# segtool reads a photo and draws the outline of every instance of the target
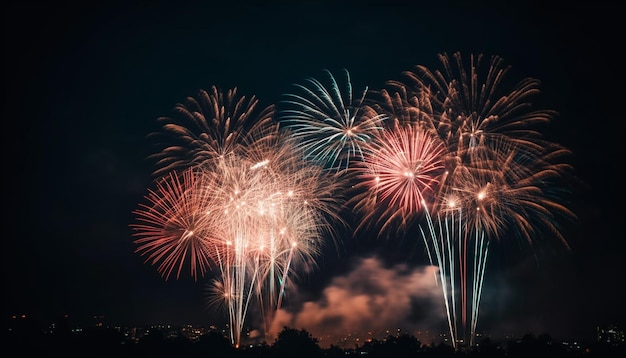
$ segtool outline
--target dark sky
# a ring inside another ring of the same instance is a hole
[[[580,219],[565,229],[572,250],[567,251],[555,245],[519,253],[517,247],[495,249],[487,276],[478,327],[511,334],[545,333],[564,338],[591,338],[596,325],[616,324],[626,328],[624,281],[625,243],[621,226],[623,193],[617,186],[624,88],[624,68],[619,54],[621,13],[612,2],[597,2],[591,7],[575,4],[551,8],[531,2],[497,2],[474,5],[463,1],[422,3],[415,5],[381,5],[365,1],[347,5],[265,6],[214,6],[204,2],[188,2],[185,6],[156,1],[87,4],[10,2],[3,14],[3,99],[5,182],[3,285],[5,315],[28,313],[46,322],[66,313],[77,323],[89,322],[91,316],[102,313],[113,324],[173,323],[207,324],[215,319],[205,309],[204,282],[185,277],[167,282],[135,252],[129,225],[134,219],[132,213],[150,185],[153,163],[146,158],[156,150],[145,137],[158,128],[156,118],[170,114],[175,104],[201,89],[238,87],[240,93],[257,96],[264,105],[272,104],[304,78],[322,76],[322,69],[349,69],[355,87],[378,87],[416,65],[438,66],[437,54],[444,52],[481,53],[501,56],[511,67],[512,78],[534,77],[541,80],[541,104],[560,112],[546,134],[574,152],[573,163],[584,185],[578,187],[572,203]],[[352,299],[345,282],[368,276],[372,284],[394,292],[407,288],[400,282],[387,286],[396,273],[390,268],[385,282],[374,282],[383,269],[376,255],[359,262],[359,243],[350,242],[355,251],[322,258],[315,282],[300,289],[313,308],[323,286],[346,289],[344,301]],[[392,251],[382,242],[370,252]]]

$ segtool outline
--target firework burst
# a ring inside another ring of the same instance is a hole
[[[145,196],[146,202],[139,204],[139,208],[132,212],[137,216],[137,222],[131,225],[135,232],[137,247],[136,251],[143,256],[147,256],[147,261],[157,266],[158,270],[167,281],[175,270],[177,280],[184,266],[189,265],[191,275],[197,280],[198,276],[203,276],[212,264],[213,255],[209,252],[213,241],[219,239],[221,224],[211,212],[206,190],[206,177],[200,172],[188,169],[179,174],[172,172],[159,180],[154,188]]]
[[[248,113],[240,112],[241,99],[228,116],[218,107],[212,108],[212,115],[219,113],[211,123],[219,128],[212,128],[203,116],[186,111],[189,118],[203,118],[195,122],[202,131],[191,140],[191,130],[174,125],[164,126],[165,130],[181,134],[179,138],[193,148],[191,153],[184,152],[181,147],[169,147],[159,155],[171,154],[175,157],[167,160],[170,164],[161,170],[175,166],[187,167],[180,176],[172,170],[157,181],[156,189],[149,192],[146,203],[142,203],[134,213],[138,222],[132,225],[136,235],[137,252],[147,256],[147,262],[153,263],[167,280],[175,269],[178,279],[184,265],[189,263],[193,277],[203,276],[208,269],[214,269],[216,276],[212,281],[210,305],[226,308],[230,322],[232,343],[239,346],[246,316],[252,302],[259,303],[265,320],[272,320],[273,313],[281,307],[287,282],[297,276],[296,272],[311,272],[315,266],[317,257],[329,236],[336,242],[333,228],[342,221],[339,215],[338,185],[333,175],[316,166],[307,165],[301,152],[287,131],[279,131],[279,126],[262,116],[261,122],[247,124]],[[202,96],[205,105],[210,102],[216,105],[225,98],[215,92],[213,96]],[[232,104],[234,92],[229,92],[227,103]],[[231,123],[231,114],[239,119]]]
[[[451,58],[445,54],[439,56],[443,66],[443,72],[433,72],[422,66],[417,66],[415,72],[405,72],[409,79],[406,83],[390,81],[395,88],[409,87],[406,97],[424,108],[430,115],[423,117],[446,144],[445,171],[435,202],[431,205],[424,205],[427,222],[419,226],[430,257],[440,270],[440,280],[446,301],[451,336],[455,345],[459,342],[473,344],[490,241],[499,239],[508,233],[513,233],[531,243],[540,228],[547,228],[567,245],[559,230],[559,219],[574,217],[553,189],[570,167],[564,160],[570,154],[568,150],[543,138],[536,126],[550,121],[556,112],[545,110],[533,110],[530,97],[538,93],[538,81],[530,78],[520,81],[508,91],[501,89],[507,69],[499,57],[493,56],[484,78],[480,67],[482,56],[471,56],[468,64],[464,63],[459,52]]]
[[[532,99],[539,93],[540,81],[533,78],[526,78],[516,83],[509,88],[505,88],[507,76],[510,69],[499,56],[492,56],[486,66],[483,55],[469,55],[469,62],[458,52],[451,56],[445,53],[438,56],[442,66],[442,70],[433,71],[422,65],[415,66],[414,71],[404,71],[406,79],[402,81],[389,81],[397,87],[405,87],[412,93],[419,97],[429,97],[428,102],[432,109],[434,123],[443,139],[448,143],[449,151],[461,157],[472,154],[474,148],[494,139],[515,141],[518,148],[534,154],[540,152],[546,143],[537,126],[552,121],[557,112],[550,110],[538,110],[532,108]]]
[[[381,127],[385,117],[375,114],[363,112],[363,104],[367,91],[366,87],[359,97],[354,97],[350,76],[348,71],[344,69],[345,81],[343,88],[329,70],[325,70],[329,80],[328,86],[316,79],[310,77],[305,85],[299,84],[295,85],[299,93],[285,94],[286,100],[282,101],[283,107],[279,112],[279,121],[291,130],[292,134],[298,141],[307,159],[335,171],[340,171],[348,168],[351,160],[363,158],[364,146],[371,141]]]
[[[380,137],[373,141],[369,146],[368,152],[363,161],[355,165],[354,174],[359,183],[354,186],[358,193],[353,199],[355,209],[363,214],[358,230],[372,223],[381,224],[381,232],[386,230],[394,222],[400,221],[400,228],[405,228],[412,219],[419,215],[424,199],[431,200],[433,195],[437,190],[443,171],[443,156],[445,152],[445,145],[433,133],[417,124],[409,125],[398,124],[383,131]]]
[[[260,109],[259,100],[254,96],[247,97],[239,94],[236,87],[224,92],[213,86],[210,91],[200,90],[195,97],[188,97],[183,103],[179,103],[175,106],[173,115],[158,118],[158,122],[162,124],[162,130],[151,134],[150,138],[155,139],[162,149],[150,157],[157,160],[154,176],[158,177],[172,171],[199,165],[212,164],[217,159],[239,150],[251,142],[259,140],[259,133],[264,133],[267,126],[273,126],[274,105]]]
[[[300,153],[285,139],[279,147],[251,146],[257,152],[244,157],[231,156],[224,158],[214,178],[213,202],[217,204],[224,215],[224,230],[227,236],[227,252],[217,259],[222,281],[219,287],[231,290],[225,295],[219,290],[221,297],[227,297],[235,346],[239,344],[239,339],[250,303],[254,298],[260,303],[266,322],[271,321],[274,312],[281,307],[285,284],[299,272],[309,272],[313,270],[321,248],[332,233],[331,217],[340,220],[336,215],[338,202],[335,198],[336,183],[321,168],[307,165],[302,161]]]

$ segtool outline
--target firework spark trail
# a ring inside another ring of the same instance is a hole
[[[446,227],[445,234],[441,232],[442,226],[439,227],[440,232],[437,234],[429,211],[425,202],[423,202],[427,224],[428,234],[425,233],[422,224],[419,228],[426,247],[429,258],[431,264],[435,264],[433,260],[433,255],[436,259],[436,264],[439,270],[439,281],[442,286],[442,292],[444,296],[444,301],[448,321],[448,325],[451,335],[451,341],[456,342],[456,302],[454,299],[454,275],[449,274],[454,271],[454,264],[453,260],[446,259],[446,254],[454,255],[450,246],[451,241]],[[450,290],[452,290],[452,299],[448,298]],[[431,238],[432,242],[427,241],[427,237]],[[450,284],[448,284],[448,277],[450,280]],[[434,279],[437,281],[437,277]]]
[[[369,115],[364,110],[364,103],[368,88],[364,89],[361,96],[357,98],[353,97],[352,83],[349,72],[344,70],[346,80],[342,88],[330,71],[324,70],[330,82],[329,86],[314,78],[308,78],[305,85],[299,84],[295,85],[301,94],[290,93],[285,95],[286,99],[282,103],[284,108],[279,111],[279,120],[284,126],[292,131],[292,135],[297,139],[307,159],[337,172],[342,171],[348,168],[352,160],[359,160],[363,158],[364,145],[371,141],[376,134],[382,127],[385,117],[377,114]]]
[[[458,276],[460,305],[456,304],[455,284],[451,283],[452,295],[443,297],[452,300],[451,305],[453,310],[460,308],[460,316],[454,311],[448,311],[455,320],[460,319],[460,326],[450,333],[452,337],[462,341],[468,338],[471,345],[474,341],[490,240],[497,240],[507,231],[531,244],[531,240],[541,228],[547,227],[553,232],[559,228],[556,222],[556,214],[568,216],[574,215],[555,200],[560,199],[542,187],[561,176],[559,169],[562,165],[549,162],[561,149],[549,151],[542,157],[529,158],[509,142],[504,145],[495,147],[484,153],[490,153],[493,157],[476,162],[474,168],[464,167],[454,175],[448,177],[447,188],[455,199],[455,207],[440,204],[434,226],[429,220],[426,235],[432,242],[428,247],[428,251],[433,251],[440,269],[450,276]],[[459,263],[457,272],[451,262],[445,263],[446,257],[451,261],[456,257]],[[455,252],[443,242],[456,242],[458,247]],[[459,231],[447,229],[449,221],[458,226]]]
[[[443,216],[438,215],[434,221],[425,203],[424,204],[427,231],[424,231],[424,225],[420,224],[420,232],[428,252],[431,264],[435,264],[439,269],[438,281],[441,282],[451,338],[454,346],[465,339],[463,335],[464,331],[458,331],[467,326],[474,336],[478,317],[478,311],[484,277],[489,242],[486,238],[484,231],[474,230],[471,234],[462,230],[461,210],[457,209],[459,218],[455,217],[454,211],[449,211]],[[468,248],[468,235],[475,234],[473,251]],[[471,316],[468,324],[467,311],[465,307],[469,307]],[[467,292],[468,280],[471,284],[471,291]],[[468,264],[472,265],[472,271],[468,272]],[[458,265],[454,264],[458,261]]]
[[[474,270],[472,274],[473,279],[472,294],[471,293],[472,301],[471,308],[472,306],[470,328],[471,345],[474,344],[473,340],[476,335],[476,329],[480,304],[480,300],[482,296],[482,289],[484,280],[485,270],[488,254],[489,242],[486,238],[483,231],[480,234],[480,239],[476,237],[474,251],[476,257],[473,259],[474,263]]]

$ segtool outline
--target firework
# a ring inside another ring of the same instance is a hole
[[[328,238],[337,246],[337,227],[349,227],[341,215],[346,193],[351,196],[346,205],[360,216],[355,233],[377,226],[379,236],[393,227],[407,234],[415,223],[431,263],[439,268],[436,278],[443,290],[449,329],[454,347],[461,341],[473,345],[490,243],[508,236],[531,245],[546,228],[568,246],[560,230],[560,220],[575,217],[563,201],[560,183],[572,168],[566,161],[570,151],[544,138],[537,126],[552,121],[555,111],[532,109],[532,97],[539,92],[539,81],[528,77],[506,89],[508,68],[498,56],[492,56],[484,72],[483,55],[470,55],[466,63],[459,53],[439,55],[443,70],[432,71],[422,65],[404,73],[405,81],[390,80],[384,90],[372,91],[367,88],[354,97],[350,75],[344,69],[345,81],[339,81],[326,69],[327,83],[310,78],[277,106],[260,107],[256,98],[240,96],[235,88],[223,93],[216,86],[176,105],[174,116],[159,118],[163,131],[153,134],[162,149],[151,157],[157,160],[156,183],[134,213],[138,220],[133,226],[137,250],[166,279],[179,276],[187,267],[195,280],[212,270],[210,305],[228,312],[232,344],[239,346],[246,316],[256,302],[266,326],[283,303],[286,285],[301,274],[312,272]]]
[[[167,279],[176,267],[178,279],[183,266],[190,262],[192,275],[196,278],[209,269],[214,269],[216,276],[212,281],[210,304],[226,309],[230,322],[232,343],[238,347],[248,311],[253,301],[259,304],[265,320],[271,320],[274,312],[282,306],[285,285],[299,273],[313,271],[315,261],[327,239],[334,236],[335,219],[340,222],[337,184],[332,175],[319,167],[308,165],[287,131],[280,131],[276,123],[265,121],[248,125],[243,123],[231,124],[226,115],[211,123],[220,128],[204,128],[198,136],[202,141],[189,140],[191,130],[179,128],[175,130],[193,149],[191,154],[169,149],[159,154],[172,153],[171,165],[187,167],[180,176],[174,170],[157,181],[157,189],[149,192],[146,203],[134,212],[139,221],[132,225],[137,236],[138,252],[148,257],[147,262],[154,263]],[[222,99],[221,94],[203,98]],[[210,126],[204,118],[199,123],[203,126]],[[239,120],[243,121],[248,114],[240,113]],[[217,137],[208,139],[207,132]],[[175,127],[165,126],[166,131]],[[234,101],[230,92],[229,101]]]
[[[323,82],[313,78],[308,78],[305,85],[299,84],[294,85],[300,93],[285,94],[286,99],[282,103],[283,107],[279,112],[279,120],[285,127],[289,128],[303,150],[306,158],[331,170],[340,171],[348,168],[351,160],[363,158],[364,146],[371,141],[381,127],[385,118],[372,112],[368,113],[363,111],[363,105],[367,91],[366,87],[359,97],[354,97],[349,71],[344,70],[345,80],[343,88],[329,70],[325,70],[329,80],[329,85],[325,86]]]
[[[176,268],[176,278],[178,279],[184,266],[189,265],[191,275],[196,279],[204,275],[211,265],[213,256],[210,252],[211,242],[219,238],[221,224],[212,213],[206,194],[206,178],[203,173],[188,169],[179,174],[172,172],[159,180],[154,188],[145,196],[146,202],[139,204],[139,208],[132,212],[137,216],[137,222],[130,225],[135,231],[134,236],[139,237],[134,241],[138,245],[136,252],[147,257],[147,261],[157,266],[158,270],[166,280],[171,276]]]
[[[473,149],[494,139],[515,141],[519,150],[529,151],[532,156],[538,153],[548,142],[544,140],[537,126],[550,122],[557,113],[551,110],[532,110],[532,100],[539,92],[540,81],[533,78],[526,78],[516,83],[509,88],[505,88],[506,76],[510,69],[499,56],[492,56],[485,70],[484,55],[470,55],[466,62],[458,51],[451,56],[445,53],[438,56],[444,70],[432,71],[425,66],[417,65],[414,70],[404,72],[406,80],[389,82],[397,87],[406,87],[409,92],[421,98],[428,97],[427,103],[432,107],[434,125],[439,131],[440,135],[447,143],[450,152],[462,157],[474,153]]]
[[[394,222],[400,220],[400,228],[404,227],[420,213],[422,204],[425,198],[431,199],[436,192],[443,173],[443,156],[446,149],[443,142],[436,137],[433,133],[417,123],[410,125],[399,124],[384,130],[379,138],[372,142],[363,162],[356,164],[354,174],[359,183],[355,187],[358,193],[353,199],[355,210],[365,213],[357,230],[372,223],[381,224],[381,232],[386,230]]]
[[[200,90],[196,97],[188,97],[183,103],[179,103],[175,106],[173,115],[158,118],[158,122],[162,124],[162,130],[151,134],[150,138],[156,141],[161,150],[150,157],[157,160],[154,176],[158,177],[171,171],[183,169],[194,166],[207,164],[212,165],[216,159],[237,151],[246,146],[252,141],[259,141],[259,133],[264,133],[267,126],[273,125],[274,106],[260,108],[259,101],[255,96],[247,97],[239,94],[236,87],[224,92],[213,85],[210,91]]]
[[[281,307],[285,284],[299,272],[311,271],[326,239],[332,232],[329,217],[336,215],[335,183],[320,167],[309,166],[302,162],[300,153],[285,138],[278,147],[251,146],[257,153],[243,158],[232,156],[223,160],[213,195],[225,216],[224,229],[228,236],[228,253],[218,258],[222,282],[220,286],[229,289],[227,296],[235,346],[239,344],[238,338],[242,331],[246,313],[253,298],[259,300],[265,321],[271,321],[274,312]],[[250,158],[269,158],[258,161]]]
[[[448,176],[444,197],[454,198],[455,206],[470,208],[466,217],[466,231],[479,227],[486,232],[486,236],[497,239],[507,232],[532,244],[532,239],[537,237],[538,230],[548,228],[566,245],[568,244],[559,232],[557,216],[573,217],[573,213],[562,204],[560,196],[552,191],[552,185],[558,184],[571,167],[567,163],[558,161],[570,152],[557,146],[547,147],[541,155],[530,157],[510,142],[496,142],[483,152],[485,156],[469,165],[459,167],[453,175]],[[440,211],[445,214],[451,206],[447,204],[441,206]]]
[[[447,145],[446,170],[435,201],[424,205],[427,222],[419,225],[430,257],[438,266],[447,309],[449,325],[453,343],[466,342],[473,345],[490,241],[500,239],[505,233],[525,239],[529,243],[536,237],[539,229],[547,228],[567,245],[559,230],[559,219],[574,217],[553,189],[570,167],[564,160],[570,153],[564,148],[543,138],[535,126],[550,121],[556,112],[531,109],[530,97],[538,92],[539,82],[533,79],[524,79],[507,91],[500,88],[508,67],[504,67],[500,58],[492,57],[486,76],[481,79],[480,64],[482,56],[470,56],[469,65],[464,64],[460,54],[456,53],[453,57],[457,66],[453,66],[451,58],[444,54],[440,56],[445,72],[432,72],[422,66],[417,66],[417,72],[408,72],[408,98],[414,98],[414,103],[420,103],[431,116],[423,117]],[[405,84],[392,80],[393,87],[402,88]]]
[[[472,56],[465,64],[459,52],[450,57],[445,54],[440,55],[443,71],[431,71],[423,66],[416,66],[416,71],[405,71],[406,81],[390,80],[384,90],[370,92],[370,101],[363,109],[364,113],[374,113],[386,120],[386,127],[377,133],[367,145],[361,160],[354,163],[354,172],[356,194],[351,202],[363,216],[357,230],[380,223],[380,235],[394,224],[403,229],[413,224],[417,225],[431,262],[439,268],[438,280],[443,290],[452,342],[456,346],[459,341],[473,344],[490,242],[506,236],[519,238],[530,244],[539,236],[540,230],[547,229],[568,246],[560,232],[559,220],[575,216],[564,204],[558,185],[571,168],[565,161],[570,151],[545,139],[536,127],[550,121],[556,113],[551,110],[532,110],[531,97],[538,93],[539,82],[528,77],[508,89],[504,88],[505,76],[509,69],[498,56],[492,57],[486,71],[481,67],[482,55]]]

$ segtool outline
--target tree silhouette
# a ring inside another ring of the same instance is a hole
[[[382,341],[377,340],[373,340],[364,344],[363,349],[368,352],[368,357],[415,357],[421,348],[421,342],[416,337],[406,333],[396,336],[390,335]]]
[[[285,326],[276,339],[272,347],[273,353],[275,357],[296,357],[300,358],[317,357],[323,357],[322,350],[318,343],[318,339],[313,337],[309,332],[304,329],[299,330],[291,328]]]

